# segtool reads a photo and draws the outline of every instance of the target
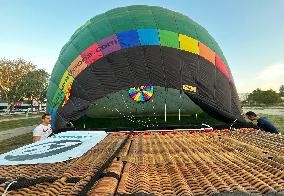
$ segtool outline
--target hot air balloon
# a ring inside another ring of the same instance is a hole
[[[64,128],[70,121],[75,122],[85,117],[92,118],[98,123],[100,118],[108,121],[119,119],[146,126],[155,125],[155,119],[164,116],[178,116],[176,124],[181,122],[180,116],[186,116],[194,114],[201,110],[213,117],[225,123],[236,121],[242,122],[241,109],[233,78],[226,59],[217,43],[205,29],[185,15],[161,7],[140,5],[117,8],[96,16],[88,21],[76,31],[62,49],[53,70],[47,94],[47,111],[53,115],[53,127],[57,130]]]

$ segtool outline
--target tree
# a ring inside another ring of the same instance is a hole
[[[0,59],[0,98],[8,102],[8,110],[13,108],[15,102],[19,101],[23,98],[21,89],[22,85],[19,82],[23,76],[24,76],[29,72],[35,69],[35,65],[22,59],[10,60],[3,58],[5,59]]]
[[[271,89],[269,90],[263,91],[259,88],[255,90],[250,94],[249,93],[248,100],[250,102],[254,102],[252,103],[260,104],[271,105],[276,104],[281,102],[281,98],[280,95]]]
[[[284,85],[281,85],[279,91],[279,95],[282,97],[284,97]]]
[[[38,102],[40,104],[39,105],[43,103],[46,97],[47,89],[48,87],[49,75],[45,70],[41,69],[37,69],[29,72],[21,79],[20,83],[22,94],[26,98],[27,98],[33,102],[34,100]]]

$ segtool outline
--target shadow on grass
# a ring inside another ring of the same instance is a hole
[[[17,136],[4,140],[0,142],[0,154],[10,151],[25,145],[28,144],[32,143],[32,133],[28,133],[26,134],[22,134],[24,135]]]

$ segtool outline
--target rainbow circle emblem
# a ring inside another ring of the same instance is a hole
[[[144,86],[133,87],[129,89],[129,94],[130,98],[137,102],[145,102],[150,100],[153,95],[153,86],[148,85],[144,85]]]

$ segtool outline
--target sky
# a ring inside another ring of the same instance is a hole
[[[154,5],[164,7],[181,13],[188,16],[205,28],[213,36],[220,46],[225,56],[232,71],[236,86],[239,93],[247,93],[257,88],[279,90],[280,85],[284,85],[284,0],[189,0],[108,0],[104,1],[90,0],[91,1],[77,0],[0,0],[0,58],[4,58],[13,59],[22,58],[35,64],[40,68],[45,68],[50,74],[52,70],[61,49],[75,31],[89,19],[101,13],[103,13],[113,8],[132,5]]]

